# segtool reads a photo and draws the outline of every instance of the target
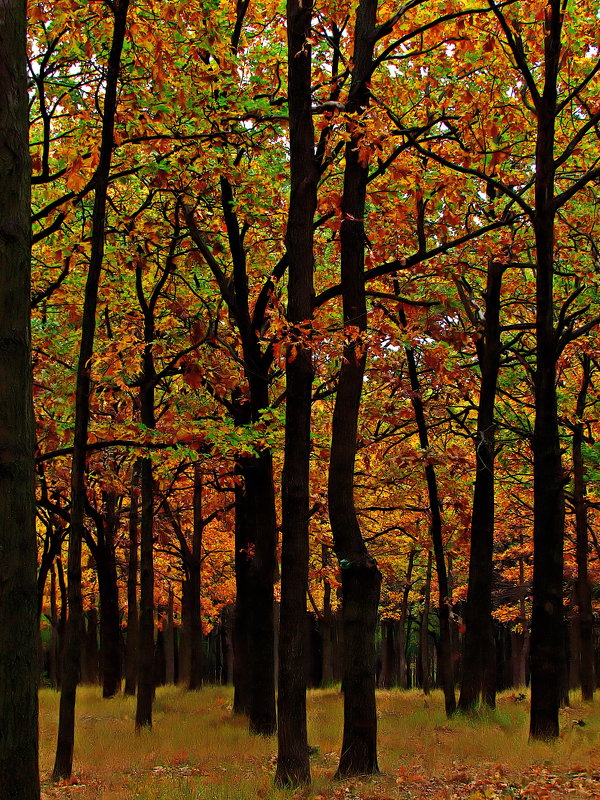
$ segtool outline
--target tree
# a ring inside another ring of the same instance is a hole
[[[0,474],[0,720],[0,795],[7,800],[40,800],[38,757],[37,687],[38,683],[38,619],[36,593],[36,555],[34,465],[34,425],[31,364],[30,301],[31,265],[30,199],[31,164],[28,151],[28,110],[26,64],[26,12],[24,3],[9,0],[0,10],[0,309],[0,451],[2,455]]]
[[[288,99],[290,119],[290,199],[286,246],[288,258],[288,320],[290,327],[286,361],[286,431],[282,485],[282,535],[278,705],[278,755],[276,784],[294,786],[310,782],[309,754],[306,725],[307,645],[306,603],[308,577],[310,496],[309,483],[311,417],[313,369],[309,327],[313,309],[314,228],[313,219],[317,204],[318,174],[312,117],[312,65],[310,36],[311,32],[312,2],[304,4],[299,0],[287,0],[288,58]]]

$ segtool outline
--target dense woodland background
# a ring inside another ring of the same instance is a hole
[[[248,714],[251,732],[276,732],[276,678],[279,682],[279,784],[310,781],[304,700],[306,686],[343,682],[345,726],[338,775],[377,771],[375,687],[443,687],[447,714],[494,705],[497,689],[531,684],[531,737],[558,737],[558,709],[575,685],[592,700],[600,651],[594,617],[599,556],[599,332],[600,28],[597,3],[585,0],[538,2],[317,2],[151,2],[59,0],[29,4],[27,68],[32,176],[32,338],[38,557],[37,602],[42,635],[43,679],[62,691],[55,779],[72,772],[75,689],[78,681],[101,682],[104,696],[137,692],[137,728],[151,726],[153,688],[163,682],[234,682],[234,712]]]

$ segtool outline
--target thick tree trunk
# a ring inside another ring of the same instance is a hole
[[[248,570],[248,606],[247,610],[249,670],[249,704],[248,711],[250,732],[266,736],[274,734],[276,730],[274,628],[274,584],[276,564],[275,552],[277,527],[275,513],[272,457],[270,451],[263,451],[260,455],[244,462],[245,485],[251,511],[251,519],[255,526],[255,537],[254,552],[250,559]]]
[[[28,146],[28,109],[26,67],[26,3],[7,0],[0,7],[0,451],[2,458],[0,478],[0,796],[5,800],[38,800],[40,796],[38,761],[38,740],[37,707],[39,622],[36,589],[37,545],[35,527],[34,452],[34,419],[32,397],[30,307],[31,238],[30,233],[30,186],[31,168]]]
[[[125,687],[124,691],[126,695],[135,695],[137,682],[138,628],[139,630],[137,589],[138,583],[138,522],[139,498],[137,485],[139,478],[139,461],[134,468],[130,493],[129,528],[129,550],[127,580],[127,617],[125,663]]]
[[[107,195],[114,141],[114,130],[117,102],[117,90],[122,50],[125,37],[129,0],[118,0],[113,5],[114,23],[111,47],[108,60],[99,161],[95,174],[95,191],[92,217],[91,250],[85,290],[75,394],[75,426],[71,479],[71,522],[69,538],[68,573],[69,613],[66,635],[56,755],[53,771],[53,780],[70,777],[72,771],[75,725],[76,688],[79,679],[82,625],[81,574],[81,548],[84,530],[86,452],[90,412],[89,403],[91,384],[89,362],[93,354],[96,323],[97,298],[104,254]]]
[[[494,520],[495,400],[501,353],[500,330],[500,309],[501,283],[504,266],[496,261],[489,263],[485,299],[485,317],[483,335],[477,340],[477,351],[481,373],[481,379],[475,447],[476,459],[476,471],[471,523],[468,591],[465,618],[466,627],[462,663],[462,677],[459,710],[468,712],[476,708],[481,698],[486,706],[495,708],[496,681],[495,670],[496,659],[492,619],[492,591]]]
[[[306,337],[310,331],[301,329],[312,316],[313,294],[313,219],[316,208],[318,174],[314,151],[314,132],[311,106],[312,88],[310,35],[311,31],[312,1],[287,0],[288,67],[288,95],[290,119],[290,206],[286,238],[288,261],[288,319],[295,340],[288,344],[286,370],[286,416],[284,466],[282,480],[282,536],[278,695],[278,755],[276,783],[281,786],[297,786],[310,783],[310,772],[306,720],[306,694],[308,675],[307,608],[309,541],[309,513],[310,497],[309,480],[311,413],[311,395],[313,376],[312,351]]]
[[[594,686],[593,640],[593,614],[591,588],[588,576],[588,530],[586,488],[582,450],[584,434],[584,417],[587,393],[591,382],[591,358],[585,353],[581,358],[582,368],[582,381],[577,400],[575,421],[572,440],[573,464],[573,488],[576,529],[576,550],[577,572],[575,592],[576,598],[576,609],[573,622],[577,632],[578,652],[577,675],[581,688],[583,701],[593,702]]]

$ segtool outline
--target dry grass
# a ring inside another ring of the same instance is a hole
[[[337,690],[312,691],[309,701],[309,738],[318,751],[312,758],[313,786],[295,797],[351,800],[401,800],[405,798],[464,798],[475,800],[498,798],[600,798],[600,713],[576,701],[562,713],[563,734],[556,744],[527,743],[528,705],[511,692],[501,696],[498,711],[475,718],[445,719],[441,695],[435,693],[427,699],[419,692],[379,692],[379,759],[381,776],[345,782],[333,782],[341,736],[341,696]],[[231,690],[212,686],[194,694],[169,686],[157,693],[153,730],[134,734],[135,701],[131,698],[102,699],[98,689],[84,688],[79,690],[75,772],[76,783],[54,787],[49,781],[55,747],[58,695],[48,689],[41,692],[41,768],[44,781],[44,797],[86,800],[247,800],[285,800],[293,793],[276,790],[272,784],[276,753],[276,740],[248,736],[245,720],[231,716]],[[583,719],[585,726],[572,724]]]

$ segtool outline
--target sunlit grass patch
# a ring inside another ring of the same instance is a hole
[[[561,712],[562,736],[556,743],[528,742],[528,700],[511,691],[500,695],[497,710],[445,718],[442,693],[437,691],[426,697],[421,691],[378,691],[379,762],[381,775],[350,781],[333,781],[341,745],[343,697],[338,687],[309,692],[308,719],[313,785],[294,793],[273,787],[277,745],[276,738],[249,736],[246,719],[232,715],[232,690],[226,687],[206,687],[197,693],[170,686],[157,690],[153,729],[134,733],[135,699],[121,696],[104,701],[98,688],[82,687],[78,692],[74,786],[53,787],[49,781],[54,756],[59,694],[46,689],[41,692],[41,768],[44,779],[44,797],[86,800],[245,800],[252,797],[261,800],[299,800],[319,798],[326,800],[400,800],[422,797],[441,798],[448,787],[452,797],[468,797],[488,785],[492,797],[512,796],[500,792],[523,781],[549,780],[548,774],[580,775],[593,783],[595,773],[600,774],[600,715],[597,708],[572,697],[572,706]]]

